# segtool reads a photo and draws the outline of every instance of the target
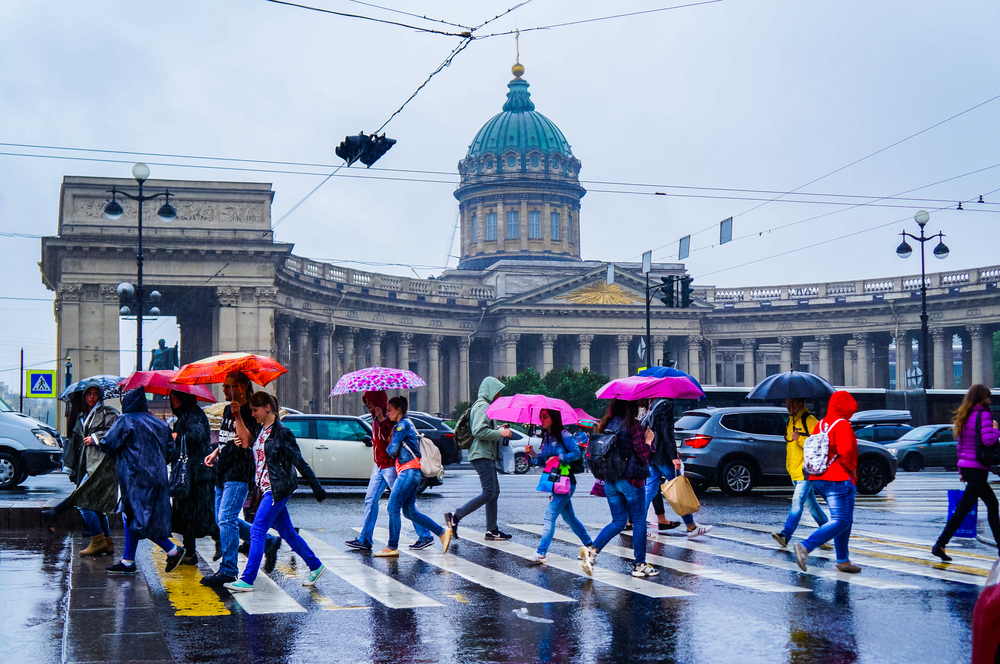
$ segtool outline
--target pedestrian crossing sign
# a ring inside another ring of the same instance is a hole
[[[32,398],[56,398],[55,390],[56,374],[55,370],[29,370],[25,372],[26,378],[27,391],[25,396]]]

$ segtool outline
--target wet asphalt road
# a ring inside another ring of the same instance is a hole
[[[482,510],[464,519],[453,557],[482,567],[446,571],[435,565],[439,544],[426,551],[430,563],[405,554],[398,559],[378,559],[356,552],[344,554],[394,579],[435,605],[392,610],[358,588],[357,568],[326,572],[314,589],[301,586],[307,568],[286,546],[282,548],[274,574],[276,606],[297,612],[273,613],[262,598],[262,613],[249,613],[225,591],[204,590],[196,580],[210,569],[206,560],[168,575],[162,573],[163,554],[146,543],[140,547],[139,563],[173,658],[180,662],[672,662],[968,662],[971,613],[992,552],[977,542],[954,543],[950,550],[969,554],[961,582],[931,578],[942,566],[919,560],[922,552],[904,540],[932,542],[943,525],[947,511],[940,507],[945,488],[961,488],[953,473],[904,474],[878,498],[864,500],[855,517],[855,529],[868,535],[854,559],[864,570],[853,582],[792,571],[792,555],[774,550],[768,533],[720,524],[738,522],[778,526],[785,520],[790,492],[771,491],[736,500],[713,491],[706,494],[696,520],[717,525],[717,537],[700,538],[698,546],[675,534],[647,544],[661,575],[643,582],[690,593],[682,596],[653,597],[549,566],[530,567],[517,551],[486,547],[482,537],[486,518]],[[59,538],[1,539],[0,590],[5,598],[31,600],[1,603],[0,632],[20,624],[16,639],[0,639],[0,662],[52,661],[57,623],[50,608],[63,590],[66,552]],[[318,505],[307,490],[296,493],[290,507],[293,522],[323,543],[344,553],[363,512],[363,488],[335,488],[327,502]],[[500,524],[515,536],[511,542],[534,549],[539,538],[528,530],[542,523],[547,496],[535,491],[538,475],[501,477]],[[470,470],[460,470],[418,500],[419,508],[440,522],[443,515],[477,493],[478,481]],[[593,483],[584,475],[574,505],[583,524],[603,524],[610,520],[606,500],[585,495]],[[615,578],[628,584],[632,564],[608,549],[598,556],[598,566],[622,575]],[[575,570],[578,544],[555,540],[549,552],[569,558]],[[519,595],[540,589],[563,596],[554,602]],[[809,572],[830,573],[834,561],[814,559]],[[405,518],[402,550],[413,539]],[[631,538],[625,534],[615,544],[631,548]],[[99,569],[111,561],[98,560],[85,563]],[[574,538],[561,521],[557,530]],[[485,577],[489,569],[506,577]]]

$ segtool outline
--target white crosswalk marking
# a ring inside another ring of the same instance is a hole
[[[698,564],[690,563],[652,554],[647,554],[646,559],[647,563],[674,570],[683,573],[690,574],[756,590],[768,592],[809,593],[811,589],[798,587],[754,578],[735,573],[717,569]],[[609,544],[601,551],[606,553],[630,560],[634,560],[634,555],[632,549]],[[566,531],[556,530],[555,539],[572,543],[577,542],[575,536]],[[517,525],[513,524],[510,526],[531,533],[540,535],[543,527],[534,525]]]
[[[254,592],[232,593],[234,600],[249,614],[293,613],[306,612],[304,608],[293,599],[261,570],[254,581]],[[197,541],[197,550],[200,555],[213,571],[218,571],[221,561],[212,561],[215,551],[214,542],[208,538],[202,538]],[[239,560],[245,567],[246,559],[243,555],[239,555]]]
[[[929,578],[954,582],[970,585],[982,586],[986,583],[984,577],[953,571],[949,571],[944,563],[936,563],[934,567],[922,566],[906,562],[907,558],[915,560],[904,551],[896,550],[891,559],[871,557],[859,552],[857,556],[852,555],[852,560],[866,566]],[[717,528],[713,533],[713,537],[771,549],[781,550],[776,543],[728,532],[723,533]],[[725,522],[717,525],[736,527],[764,533],[774,532],[773,528],[738,522]],[[832,561],[837,561],[834,553],[816,549],[809,556]],[[855,544],[852,536],[851,551],[855,553]]]
[[[803,574],[833,581],[840,581],[867,587],[881,589],[915,589],[919,587],[913,585],[879,579],[873,579],[829,569],[823,569],[811,566],[807,572],[802,572],[797,563],[789,560],[783,560],[729,550],[708,544],[687,540],[686,538],[652,535],[650,539],[673,546],[730,559],[783,570],[799,574]],[[780,549],[776,543],[773,548]],[[713,531],[713,538],[717,532]],[[721,537],[726,540],[731,538]]]
[[[369,596],[390,608],[403,609],[425,607],[440,607],[442,604],[383,573],[368,566],[348,554],[333,547],[306,530],[300,530],[300,535],[326,567],[326,569]]]
[[[585,574],[578,560],[564,557],[556,554],[548,553],[544,567],[558,569],[588,579],[592,578],[597,581],[619,588],[647,596],[657,598],[687,596],[692,596],[693,593],[634,577],[611,570],[595,567],[592,576]],[[484,540],[478,544],[527,559],[535,553],[535,549],[511,541],[501,542]]]
[[[442,554],[439,548],[412,550],[402,547],[399,551],[461,577],[469,581],[521,602],[530,604],[556,602],[576,602],[572,598],[535,586],[515,578],[476,564],[452,554]],[[389,531],[384,528],[376,528],[373,535],[376,540],[384,542],[388,541]]]

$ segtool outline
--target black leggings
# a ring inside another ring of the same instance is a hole
[[[937,542],[938,546],[944,548],[953,536],[967,515],[971,512],[977,501],[981,499],[986,504],[989,525],[995,541],[1000,545],[1000,509],[998,509],[998,500],[993,490],[988,483],[989,471],[985,469],[969,468],[960,468],[961,476],[967,485],[961,498]]]

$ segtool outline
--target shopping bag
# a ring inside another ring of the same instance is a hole
[[[568,475],[563,475],[554,483],[553,494],[566,495],[571,494],[571,482]]]
[[[536,490],[542,492],[547,493],[551,493],[553,490],[553,483],[551,479],[549,474],[543,473],[540,477]]]
[[[595,496],[602,497],[606,497],[603,480],[596,480],[590,494]]]
[[[661,494],[678,516],[685,516],[697,512],[701,507],[690,482],[683,474],[683,465],[677,477],[661,485]]]

